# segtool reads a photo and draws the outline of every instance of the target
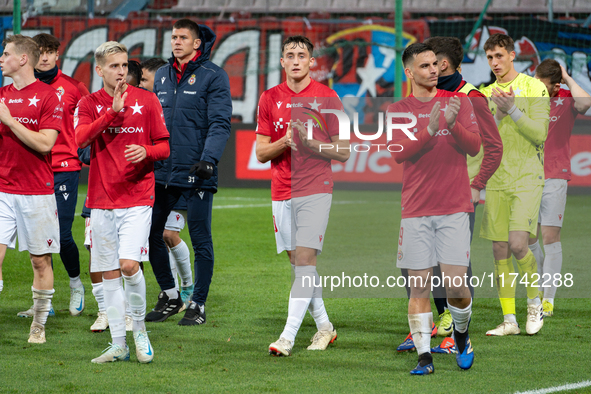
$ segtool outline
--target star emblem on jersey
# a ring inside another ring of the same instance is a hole
[[[32,98],[27,99],[30,101],[29,106],[33,105],[33,106],[37,107],[37,102],[41,100],[36,98],[36,93],[35,96]]]
[[[564,99],[560,98],[558,98],[555,100],[556,106],[563,105],[563,103]]]
[[[516,97],[520,95],[522,91],[520,88],[516,88],[514,91],[514,93]]]
[[[103,108],[103,107],[102,105],[98,105],[96,106],[97,112],[98,113],[100,113]]]
[[[322,103],[317,103],[317,101],[315,97],[314,102],[308,104],[310,105],[312,110],[317,110],[315,111],[319,110],[319,108]]]
[[[140,106],[136,100],[136,102],[134,106],[130,106],[131,109],[133,109],[133,111],[132,115],[137,113],[142,114],[141,109],[144,106]]]

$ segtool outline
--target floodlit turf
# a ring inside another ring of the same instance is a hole
[[[498,299],[481,297],[474,301],[470,331],[475,354],[475,364],[470,371],[460,371],[453,355],[434,355],[435,374],[424,377],[411,377],[408,372],[416,365],[417,353],[397,354],[395,348],[408,334],[405,298],[384,298],[391,291],[400,293],[400,289],[377,288],[332,294],[341,297],[325,299],[328,312],[338,332],[338,340],[324,352],[310,352],[305,349],[316,330],[310,315],[303,321],[291,358],[271,358],[267,352],[268,345],[277,339],[285,323],[291,272],[286,257],[275,253],[269,190],[221,189],[214,200],[213,227],[216,261],[212,287],[206,307],[207,324],[200,327],[181,327],[176,324],[181,316],[174,316],[164,323],[146,323],[155,352],[154,362],[145,366],[137,363],[130,333],[131,361],[105,365],[90,364],[108,345],[110,334],[89,332],[97,311],[87,270],[88,254],[82,245],[84,221],[78,216],[74,224],[74,234],[81,252],[82,280],[86,287],[86,308],[81,317],[70,317],[68,311],[69,290],[67,277],[59,256],[54,256],[56,293],[54,299],[57,316],[48,320],[46,345],[31,345],[26,342],[31,319],[17,318],[16,313],[31,306],[32,269],[27,254],[9,251],[3,264],[4,288],[0,298],[0,392],[172,392],[319,392],[506,393],[558,386],[590,379],[591,351],[589,298],[556,299],[555,317],[548,318],[541,332],[533,337],[523,335],[507,338],[486,337],[484,333],[502,321]],[[395,267],[400,211],[400,192],[352,192],[336,191],[323,253],[319,258],[321,276],[339,271],[399,275]],[[564,255],[563,272],[573,272],[580,296],[589,293],[587,284],[591,209],[586,196],[569,196],[562,240]],[[491,243],[476,237],[471,248],[476,273],[490,272],[492,261]],[[154,306],[159,290],[148,263],[146,271],[149,310]],[[525,299],[517,299],[517,319],[525,332]],[[344,298],[349,295],[381,298]],[[186,228],[181,235],[189,240]],[[442,340],[432,339],[433,346]]]

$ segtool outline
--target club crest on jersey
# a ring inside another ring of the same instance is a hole
[[[28,106],[34,105],[33,106],[37,107],[37,102],[41,100],[36,98],[36,93],[33,98],[29,98],[28,101],[29,99],[29,104]]]
[[[189,85],[193,85],[195,83],[196,79],[195,73],[194,75],[193,73],[188,81]]]

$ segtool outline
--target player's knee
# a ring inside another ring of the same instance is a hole
[[[519,259],[523,258],[527,252],[528,248],[528,246],[527,242],[513,242],[515,243],[510,243],[509,247],[514,256]]]
[[[175,231],[165,230],[164,229],[163,236],[164,241],[169,248],[176,246],[180,241],[179,233]]]
[[[49,267],[51,267],[51,259],[50,255],[31,255],[31,260],[32,266],[35,271],[43,271]]]
[[[551,229],[553,230],[546,231],[543,235],[543,241],[544,245],[554,244],[552,243],[560,242],[560,228],[556,229],[558,230]]]
[[[139,263],[135,261],[131,260],[120,260],[120,264],[121,270],[122,273],[127,276],[131,276],[138,272],[139,267]]]

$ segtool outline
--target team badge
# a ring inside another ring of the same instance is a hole
[[[192,74],[188,82],[190,84],[188,85],[193,85],[195,83],[196,79],[196,78],[195,74]]]
[[[402,260],[403,256],[403,252],[400,250],[399,249],[397,257],[399,261]]]

